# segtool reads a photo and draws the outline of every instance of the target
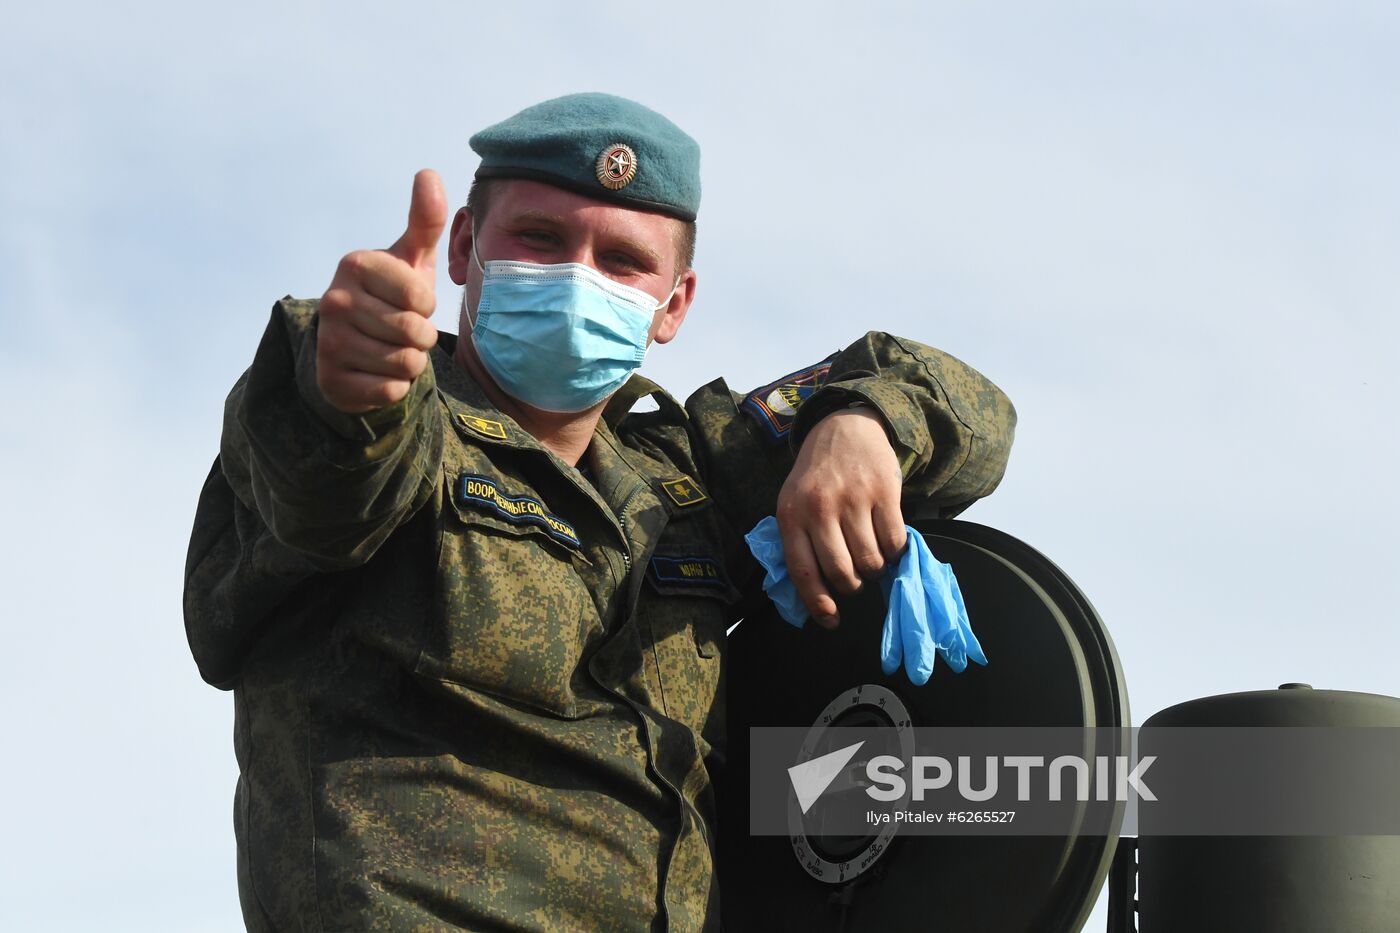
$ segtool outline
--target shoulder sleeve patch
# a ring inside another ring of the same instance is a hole
[[[783,377],[748,394],[740,407],[758,422],[774,442],[784,440],[792,428],[798,409],[825,382],[836,354],[834,353],[823,361]]]

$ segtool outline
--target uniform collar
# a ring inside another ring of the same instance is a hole
[[[639,398],[654,396],[660,405],[681,408],[670,395],[646,377],[634,374],[609,401],[594,430],[592,441],[581,462],[588,465],[595,479],[596,489],[507,415],[494,406],[476,380],[456,362],[453,356],[458,336],[440,332],[437,345],[430,353],[438,389],[456,430],[478,442],[496,446],[540,451],[593,498],[598,496],[616,514],[645,486],[646,495],[668,515],[673,511],[673,503],[661,491],[661,484],[678,476],[674,467],[624,445],[614,431]]]
[[[505,446],[534,449],[545,449],[537,440],[491,402],[477,381],[457,363],[454,356],[458,335],[440,333],[437,345],[430,352],[437,385],[456,426],[483,440]],[[644,397],[655,397],[659,405],[680,410],[681,406],[657,384],[640,374],[633,374],[608,402],[594,432],[594,443],[601,439],[617,452],[623,449],[614,432],[635,404]],[[637,472],[659,476],[675,472],[649,457],[628,449],[622,457],[642,468]],[[654,474],[647,466],[657,468]]]
[[[654,397],[660,406],[681,409],[679,403],[663,389],[651,380],[635,372],[628,380],[612,397],[604,408],[602,420],[615,430],[639,399],[646,397]]]
[[[547,451],[534,437],[520,427],[514,420],[494,406],[481,387],[468,372],[460,367],[453,356],[458,338],[451,334],[440,333],[437,345],[430,352],[437,386],[455,430],[476,440],[498,446]]]

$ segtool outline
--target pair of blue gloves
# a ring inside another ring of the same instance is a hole
[[[903,666],[911,682],[921,686],[931,677],[936,657],[940,657],[957,673],[965,669],[969,659],[983,666],[988,662],[971,628],[960,589],[952,568],[934,558],[920,532],[907,525],[908,542],[897,563],[888,564],[881,582],[887,606],[880,648],[882,670],[888,677]],[[763,587],[785,621],[801,629],[809,616],[789,575],[776,519],[770,515],[762,520],[745,538],[751,551],[766,570]]]

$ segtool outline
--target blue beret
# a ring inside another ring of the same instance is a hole
[[[519,178],[546,182],[593,198],[691,221],[695,220],[700,197],[699,145],[667,118],[635,102],[603,93],[580,93],[552,99],[530,107],[471,136],[469,145],[481,158],[476,178]]]

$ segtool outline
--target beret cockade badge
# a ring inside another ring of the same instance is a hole
[[[637,157],[629,145],[616,143],[605,148],[599,156],[595,167],[598,180],[606,187],[612,190],[617,190],[629,184],[637,175]]]

